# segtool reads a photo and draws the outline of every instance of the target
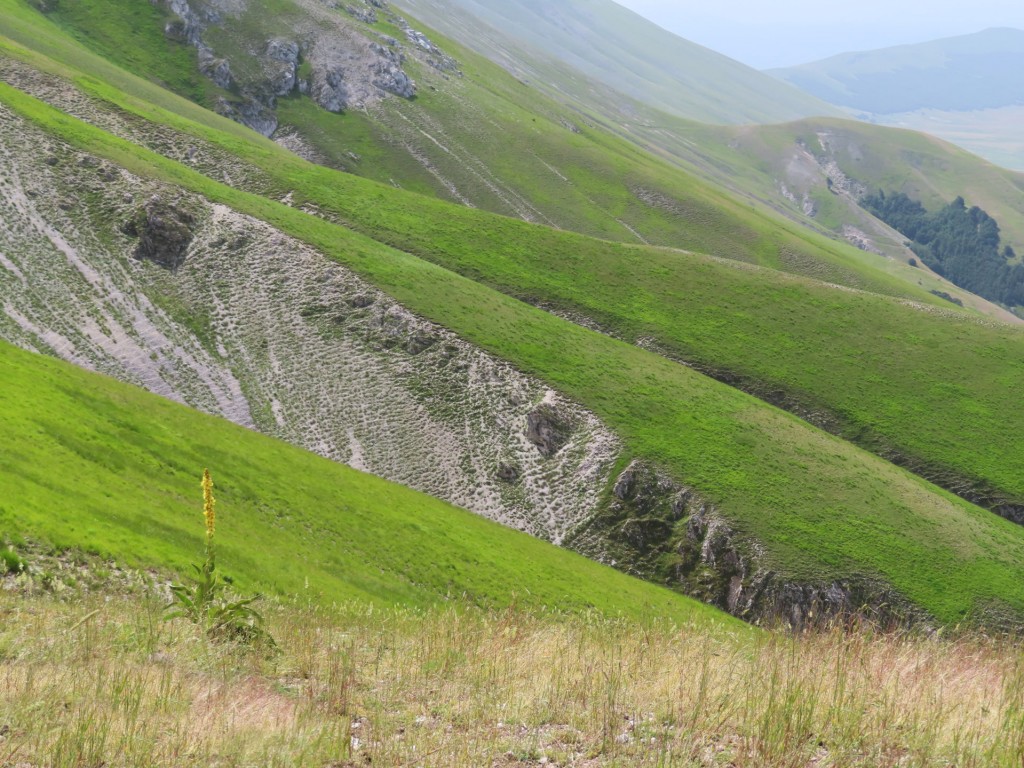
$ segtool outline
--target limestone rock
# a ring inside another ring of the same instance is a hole
[[[204,45],[199,45],[198,50],[198,64],[200,72],[220,87],[226,90],[230,89],[234,83],[229,62],[225,59],[216,57],[212,50]]]
[[[175,270],[184,263],[188,248],[193,239],[194,217],[189,211],[178,205],[164,201],[160,196],[153,196],[141,207],[137,210],[135,216],[124,226],[123,231],[127,234],[138,237],[139,241],[134,253],[135,258],[142,260],[150,260],[168,269]]]
[[[539,406],[527,415],[527,428],[526,435],[528,440],[537,447],[538,451],[544,456],[549,457],[557,453],[559,449],[567,443],[573,428],[555,408],[545,403]]]

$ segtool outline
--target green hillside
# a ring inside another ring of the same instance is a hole
[[[650,458],[701,490],[746,538],[762,547],[766,563],[782,578],[818,583],[841,579],[878,579],[942,620],[953,620],[982,611],[1024,611],[1024,581],[1017,577],[1018,563],[1024,563],[1024,545],[1017,527],[951,497],[876,458],[672,362],[533,309],[415,257],[395,251],[292,208],[231,189],[52,110],[5,87],[1,100],[71,142],[120,162],[137,173],[158,175],[266,220],[346,263],[413,309],[459,332],[464,338],[541,377],[590,408],[620,434],[634,455]],[[383,188],[373,201],[379,216],[389,194]],[[302,183],[325,194],[313,175]]]
[[[929,300],[928,293],[906,285],[913,273],[880,274],[876,261],[847,246],[808,235],[804,228],[761,206],[751,211],[750,204],[643,151],[524,85],[490,62],[453,42],[434,37],[459,59],[465,77],[453,77],[409,58],[406,66],[422,86],[415,100],[388,98],[366,110],[350,109],[341,114],[328,113],[307,97],[295,94],[276,100],[281,133],[297,132],[323,164],[387,184],[506,215],[609,240],[651,244],[714,253],[863,288]],[[112,26],[108,3],[66,0],[47,18],[103,56],[157,84],[169,84],[177,92],[210,108],[225,93],[206,80],[206,91],[198,97],[192,84],[196,65],[185,48],[177,58],[141,62],[132,51],[167,47],[163,34],[164,14],[153,6],[129,29]],[[16,40],[135,92],[141,85],[120,82],[123,77],[105,61],[66,47],[65,40],[40,14],[11,1],[1,29]],[[290,23],[265,13],[255,2],[240,19],[227,18],[217,40],[228,48],[255,46],[278,30],[290,31]],[[386,19],[369,26],[335,13],[328,21],[370,35],[395,31]],[[113,0],[128,16],[135,6],[128,0]],[[145,98],[161,103],[166,97],[146,90]],[[189,112],[194,120],[209,121],[209,113]],[[180,102],[168,106],[177,111],[185,109]]]
[[[144,176],[157,177],[269,222],[347,265],[415,311],[541,379],[591,410],[621,437],[629,455],[651,461],[705,496],[780,584],[873,583],[949,622],[985,611],[1024,613],[1024,547],[1019,528],[773,408],[662,357],[532,308],[518,299],[579,312],[620,335],[690,359],[726,378],[739,375],[746,387],[801,412],[823,409],[845,435],[887,456],[895,451],[960,491],[982,491],[981,499],[995,507],[1019,503],[1020,454],[1014,389],[1021,337],[1014,329],[980,323],[966,313],[951,313],[703,256],[600,241],[444,203],[308,163],[236,125],[114,68],[70,43],[33,13],[12,4],[4,29],[64,60],[62,66],[7,42],[9,53],[64,75],[132,125],[133,140],[161,147],[199,141],[229,154],[263,196],[246,193],[55,110],[11,87],[0,87],[0,98],[8,107],[70,143]],[[661,555],[651,576],[676,584],[686,521],[677,519],[654,545]],[[795,234],[764,227],[769,262]],[[867,255],[811,237],[834,254],[837,264],[855,264]],[[877,278],[873,286],[900,295],[902,281]],[[292,206],[313,206],[322,218],[276,202],[287,194]],[[620,528],[603,531],[609,542],[621,539]],[[911,295],[938,302],[921,288]]]
[[[813,119],[784,125],[748,127],[724,134],[698,129],[693,132],[702,145],[730,164],[736,175],[742,174],[750,187],[759,187],[766,196],[781,178],[797,194],[809,193],[816,206],[815,221],[831,229],[852,220],[846,210],[846,200],[828,189],[826,168],[831,162],[857,186],[869,192],[886,191],[903,192],[930,208],[939,208],[959,196],[989,212],[999,223],[1004,239],[1016,248],[1024,244],[1024,174],[998,167],[942,140],[924,134],[843,120]],[[797,157],[813,160],[811,166],[800,167]],[[817,178],[806,171],[817,164]]]
[[[591,610],[635,618],[662,616],[681,621],[732,621],[713,609],[420,494],[97,375],[0,343],[0,420],[6,440],[0,466],[0,538],[29,539],[58,548],[84,549],[135,567],[157,566],[183,572],[202,557],[201,472],[210,466],[217,487],[219,563],[243,590],[257,588],[284,595],[306,594],[326,602],[360,599],[381,605],[430,606],[458,597],[488,608],[516,604],[572,611]]]
[[[422,0],[402,0],[397,4],[449,36],[470,28],[472,35],[461,35],[461,40],[476,41],[476,51],[502,61],[509,55],[504,49],[490,45],[492,32],[473,23],[475,18],[563,66],[543,68],[560,90],[573,91],[575,71],[647,105],[676,116],[712,123],[762,123],[838,113],[834,108],[792,87],[781,88],[769,77],[734,60],[676,36],[610,0],[583,3],[576,0],[554,4],[523,0],[447,0],[441,3]]]
[[[1013,434],[983,414],[1014,414],[1012,389],[992,383],[1008,380],[1021,340],[1021,333],[928,314],[873,297],[854,295],[764,272],[753,273],[694,256],[625,248],[384,189],[304,162],[272,146],[228,141],[221,133],[165,115],[160,116],[263,167],[279,192],[301,190],[308,200],[373,238],[418,255],[531,302],[577,311],[631,340],[652,337],[663,350],[728,378],[739,378],[745,387],[794,408],[797,412],[822,411],[840,433],[885,456],[896,456],[937,480],[991,506],[1021,503],[1024,493],[1019,480],[1023,460]],[[968,359],[956,384],[966,396],[947,398],[935,384],[950,379],[946,350],[962,347]],[[861,287],[900,293],[901,281],[867,282],[851,269],[822,272],[820,262],[814,269],[832,281],[838,273]],[[819,344],[825,326],[848,341],[828,347]],[[175,108],[220,125],[235,127],[176,101]],[[771,240],[769,247],[794,259],[797,252]],[[708,251],[733,255],[726,245],[714,241]],[[920,288],[914,298],[945,304]],[[785,142],[785,128],[779,127],[776,142]],[[751,247],[763,249],[766,243],[749,239]],[[99,94],[119,99],[109,88]],[[898,362],[909,355],[915,366]],[[821,306],[837,308],[823,316]],[[780,236],[765,228],[766,238]],[[973,343],[959,341],[965,332]]]

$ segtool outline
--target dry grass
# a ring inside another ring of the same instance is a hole
[[[1020,766],[1024,752],[1024,665],[1018,644],[977,637],[953,641],[836,631],[800,636],[767,633],[715,634],[703,629],[509,612],[375,610],[355,604],[333,608],[273,606],[267,620],[283,651],[270,660],[243,649],[211,644],[187,622],[163,622],[161,601],[140,595],[64,598],[0,592],[0,766],[481,766],[523,763],[593,766]]]

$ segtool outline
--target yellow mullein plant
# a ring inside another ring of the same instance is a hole
[[[260,596],[237,599],[229,593],[228,588],[216,570],[214,539],[215,535],[215,499],[213,493],[214,484],[208,469],[204,469],[201,485],[203,496],[203,510],[206,533],[205,542],[205,563],[201,566],[193,566],[199,577],[190,584],[171,584],[172,601],[167,607],[167,619],[186,618],[201,626],[210,638],[216,640],[232,640],[253,644],[260,644],[272,650],[276,645],[263,626],[263,617],[251,606]]]

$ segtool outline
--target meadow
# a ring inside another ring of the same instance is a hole
[[[949,638],[882,632],[867,625],[800,634],[727,632],[696,623],[558,615],[525,609],[373,608],[359,602],[315,606],[301,597],[261,605],[281,651],[273,656],[239,645],[212,642],[188,622],[163,620],[166,599],[148,577],[121,573],[116,588],[87,589],[89,566],[67,562],[43,588],[37,577],[0,580],[0,764],[78,766],[445,766],[472,768],[495,765],[750,767],[1019,766],[1024,746],[1024,673],[1018,641],[987,637]]]
[[[1021,454],[1014,442],[1020,332],[947,312],[679,251],[631,248],[458,207],[308,164],[239,127],[118,69],[75,46],[35,13],[8,0],[12,11],[3,28],[70,63],[58,64],[13,42],[4,44],[8,53],[72,78],[72,83],[138,121],[141,132],[149,120],[221,149],[262,174],[265,197],[236,189],[59,112],[11,87],[0,86],[0,101],[49,132],[138,174],[168,181],[270,222],[367,278],[411,309],[540,378],[593,411],[624,440],[628,456],[648,459],[699,490],[780,578],[820,584],[838,580],[879,580],[944,623],[985,616],[1014,617],[1024,610],[1020,529],[847,443],[669,359],[678,356],[709,369],[746,379],[747,387],[839,420],[838,432],[884,455],[901,454],[951,487],[985,491],[980,500],[995,506],[1019,498]],[[582,328],[529,304],[582,312],[626,341]],[[787,230],[771,231],[757,249],[795,237]],[[293,206],[314,206],[321,218],[274,201],[290,191]],[[678,527],[662,545],[670,553],[685,533]],[[68,68],[73,64],[102,74],[107,83]],[[656,355],[629,342],[644,341],[670,356]],[[899,280],[890,279],[892,293],[902,294]],[[670,580],[668,568],[653,577]],[[840,259],[848,251],[831,244]]]

